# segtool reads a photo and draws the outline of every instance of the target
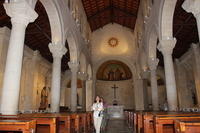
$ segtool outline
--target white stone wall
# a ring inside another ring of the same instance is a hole
[[[91,59],[92,57],[93,74],[94,80],[96,77],[96,73],[101,64],[107,61],[112,60],[116,60],[121,61],[127,65],[130,69],[134,77],[135,71],[134,62],[136,57],[136,53],[135,49],[136,45],[134,42],[135,42],[133,32],[132,30],[115,23],[113,24],[108,24],[104,26],[104,27],[93,32],[92,35],[91,43],[92,49],[92,54]],[[120,82],[117,84],[122,88],[123,88],[124,92],[119,94],[122,96],[120,103],[120,104],[124,104],[127,109],[133,109],[134,107],[134,93],[128,93],[128,91],[132,92],[134,91],[133,86],[133,80],[127,81],[128,83],[126,84],[126,81]],[[110,99],[106,98],[109,95],[113,95],[113,91],[109,92],[108,91],[105,95],[103,90],[98,88],[105,85],[103,82],[97,81],[93,82],[95,90],[94,91],[93,96],[97,94],[98,94],[104,97],[107,102],[108,100],[111,104],[112,103],[112,99]],[[112,36],[118,40],[118,46],[114,47],[109,46],[108,41]],[[105,83],[109,86],[109,81]],[[110,86],[112,84],[112,86],[114,82],[111,82],[110,82]],[[123,101],[126,100],[127,102]],[[129,95],[128,97],[126,96]]]
[[[97,95],[104,98],[104,100],[107,104],[111,105],[113,104],[114,96],[114,91],[112,87],[114,86],[114,83],[118,88],[116,90],[116,98],[118,102],[119,105],[124,105],[125,109],[133,109],[134,107],[134,99],[133,97],[134,93],[132,80],[117,81],[111,82],[113,81],[103,81],[97,80],[96,85],[96,95]]]
[[[195,68],[195,64],[196,66],[195,59],[194,61],[195,56],[192,50],[192,48],[190,48],[183,56],[178,59],[176,59],[175,64],[175,72],[176,80],[178,95],[179,107],[182,108],[194,107],[192,92],[195,92],[196,94],[196,98],[198,98],[197,89],[195,83],[195,82],[199,80],[198,77],[195,77],[195,73],[197,73],[197,72]]]
[[[116,24],[110,24],[106,25],[102,28],[97,30],[92,33],[92,38],[91,42],[92,46],[92,59],[94,66],[95,64],[95,63],[102,59],[102,58],[116,56],[120,56],[126,58],[132,56],[130,57],[134,58],[135,52],[135,47],[133,34],[131,30],[120,25]],[[114,48],[109,46],[108,44],[108,40],[112,37],[114,37],[118,39],[118,46],[114,47]]]
[[[35,52],[26,46],[25,45],[23,60],[22,72],[21,79],[20,93],[19,110],[25,111],[30,110],[38,110],[39,106],[40,106],[41,96],[41,92],[44,86],[49,87],[50,87],[51,79],[51,62],[50,64],[47,60],[40,56],[39,52],[37,51],[35,51]],[[48,101],[50,104],[50,89],[48,94],[49,98]]]

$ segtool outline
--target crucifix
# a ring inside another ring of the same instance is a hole
[[[111,88],[114,89],[114,99],[116,99],[116,90],[118,87],[114,84],[115,85]]]

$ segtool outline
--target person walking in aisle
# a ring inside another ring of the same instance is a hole
[[[104,108],[103,112],[103,116],[102,120],[101,129],[102,133],[105,133],[108,119],[107,110],[108,105],[107,104],[104,100],[102,96],[101,99],[100,99],[103,104],[103,108]]]
[[[93,113],[94,125],[96,132],[96,133],[100,133],[100,129],[102,121],[103,115],[103,113],[102,113],[104,109],[103,107],[103,103],[101,101],[99,96],[96,96],[95,102],[94,103],[92,107],[92,109],[94,112]]]

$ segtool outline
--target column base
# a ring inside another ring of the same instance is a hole
[[[4,115],[17,115],[18,113],[18,111],[11,111],[5,110],[1,110],[1,114]]]

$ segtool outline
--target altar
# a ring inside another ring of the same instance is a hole
[[[118,106],[108,106],[107,108],[107,112],[110,118],[123,118],[124,114],[124,106],[120,105],[116,105]]]

